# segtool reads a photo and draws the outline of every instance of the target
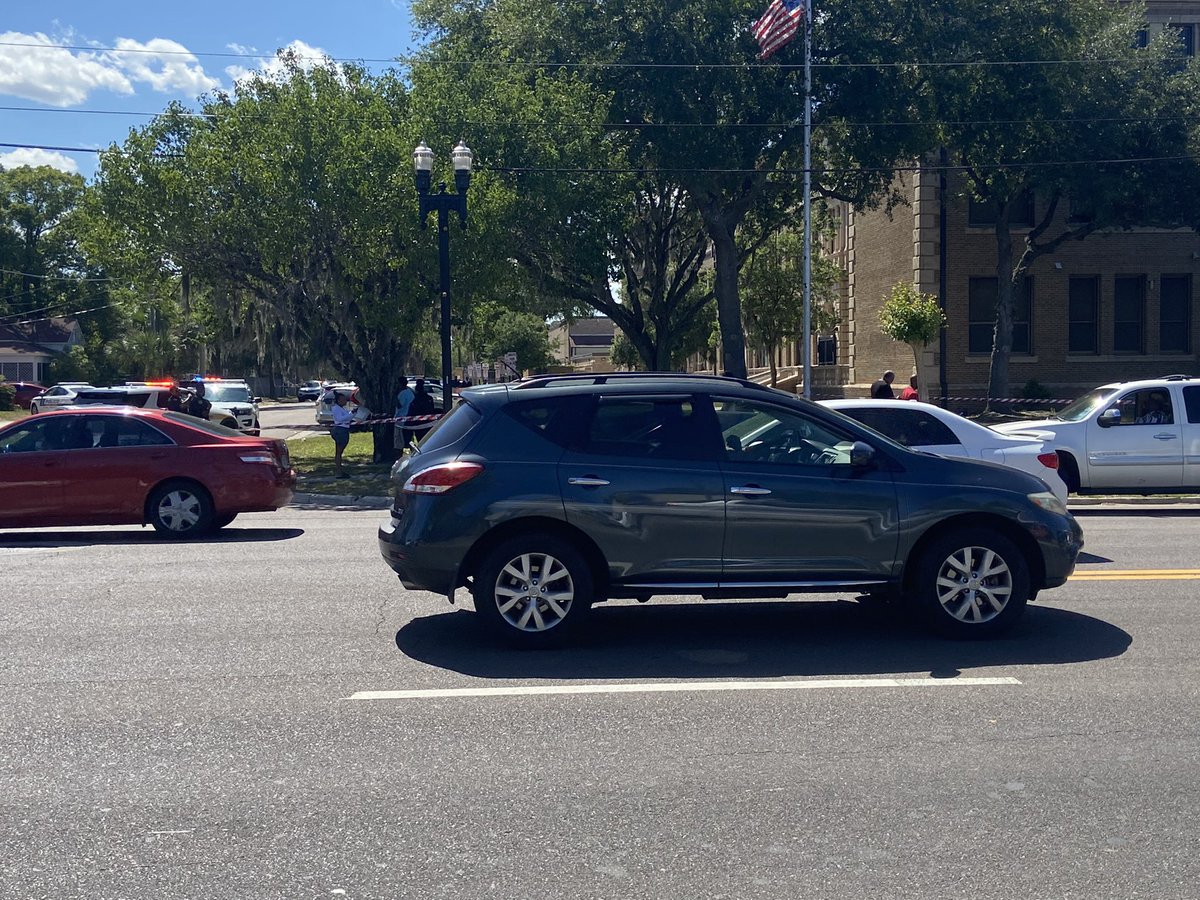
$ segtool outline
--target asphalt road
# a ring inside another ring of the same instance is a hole
[[[1079,578],[1043,596],[1012,635],[987,643],[953,643],[931,638],[893,614],[845,601],[620,604],[597,608],[593,634],[575,650],[520,655],[489,645],[467,613],[431,596],[405,592],[379,559],[373,540],[380,512],[298,509],[244,517],[218,539],[173,545],[135,528],[0,533],[0,898],[979,898],[1194,898],[1200,895],[1200,771],[1196,511],[1178,507],[1163,512],[1082,514],[1087,543]],[[506,695],[443,696],[429,690],[520,688]],[[1192,571],[1179,576],[1098,574],[1152,569]],[[413,693],[403,699],[350,699],[368,691]]]

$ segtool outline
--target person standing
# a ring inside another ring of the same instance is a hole
[[[881,378],[873,383],[870,390],[870,397],[873,399],[896,399],[891,385],[894,380],[895,374],[892,370],[888,370],[883,373]]]
[[[904,388],[901,393],[899,399],[906,401],[919,401],[920,399],[918,388],[918,384],[917,375],[910,376],[909,385]]]
[[[416,417],[421,416],[430,416],[436,413],[435,399],[428,393],[423,377],[416,380],[415,395],[409,409],[410,416]],[[416,422],[409,431],[419,440],[432,425],[433,421],[426,421]]]
[[[184,412],[183,398],[178,385],[172,384],[169,389],[166,401],[166,410],[176,412]]]
[[[211,409],[211,404],[205,397],[205,386],[203,381],[195,381],[192,385],[191,395],[184,405],[183,412],[189,415],[202,419],[208,420]]]
[[[411,405],[416,393],[408,385],[408,377],[402,376],[400,380],[400,388],[396,400],[395,417],[400,420],[407,418],[411,413]],[[411,431],[405,422],[398,421],[395,426],[395,441],[397,449],[402,452],[408,445],[411,439]]]
[[[336,473],[336,477],[343,478],[349,477],[343,468],[342,457],[350,437],[350,427],[353,420],[353,415],[347,407],[347,397],[344,393],[335,390],[332,409],[332,422],[330,433],[335,448],[334,461]]]

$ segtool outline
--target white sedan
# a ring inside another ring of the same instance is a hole
[[[79,390],[91,388],[91,384],[79,382],[58,383],[32,399],[30,405],[30,414],[34,415],[45,410],[61,408],[72,405]]]
[[[977,459],[1013,467],[1038,477],[1065,503],[1068,488],[1057,472],[1059,459],[1053,445],[1037,434],[1001,434],[934,405],[914,401],[847,399],[821,401],[822,405],[832,408],[907,447],[943,456]]]

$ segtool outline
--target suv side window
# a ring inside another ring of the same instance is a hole
[[[503,412],[528,430],[565,448],[578,432],[581,408],[587,399],[579,396],[552,396],[525,401],[513,402],[503,407]]]
[[[1121,397],[1113,407],[1119,409],[1121,413],[1120,425],[1152,425],[1173,424],[1175,420],[1170,392],[1167,387],[1144,389],[1128,393]]]
[[[825,466],[849,462],[854,438],[800,412],[754,401],[714,398],[713,402],[725,448],[725,457],[729,462],[782,464],[792,466]]]
[[[618,456],[634,460],[654,459],[703,460],[712,458],[710,434],[706,428],[697,402],[690,396],[622,396],[601,396],[594,409],[579,448],[582,452],[607,456]]]
[[[1183,394],[1187,417],[1187,422],[1195,424],[1200,422],[1200,386],[1187,386],[1183,388]]]
[[[918,409],[846,408],[839,411],[872,429],[907,447],[919,447],[962,444],[955,434],[943,423],[926,411]]]

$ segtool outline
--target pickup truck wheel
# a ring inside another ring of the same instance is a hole
[[[472,581],[475,609],[490,631],[519,649],[536,649],[560,645],[578,631],[593,601],[593,582],[590,570],[583,556],[568,542],[548,534],[534,533],[503,541],[483,558]]]
[[[947,636],[957,638],[979,638],[992,636],[1011,626],[1022,614],[1030,595],[1028,566],[1019,548],[1005,536],[988,528],[965,528],[940,536],[925,548],[917,564],[914,598],[923,616],[933,629]]]
[[[194,482],[174,481],[159,486],[150,496],[147,503],[147,519],[159,534],[170,537],[186,537],[204,533],[211,528],[213,512],[212,502],[205,490]]]
[[[1066,487],[1069,494],[1077,494],[1081,487],[1078,465],[1074,457],[1070,454],[1062,451],[1058,451],[1059,463],[1059,475]]]

